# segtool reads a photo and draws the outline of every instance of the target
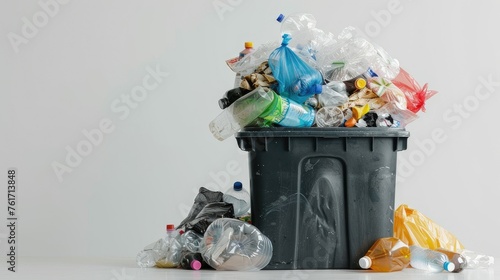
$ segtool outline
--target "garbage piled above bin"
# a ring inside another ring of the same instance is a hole
[[[348,26],[337,36],[317,28],[315,18],[310,14],[298,13],[287,17],[280,15],[277,20],[281,23],[281,42],[271,42],[255,48],[251,42],[246,42],[244,50],[240,52],[239,56],[225,61],[235,75],[235,84],[218,101],[222,112],[210,122],[209,127],[214,137],[222,141],[245,127],[381,127],[402,128],[418,118],[417,112],[425,111],[425,101],[438,92],[429,89],[427,84],[422,86],[404,69],[399,64],[398,60],[390,56],[384,49],[364,38],[356,28]]]

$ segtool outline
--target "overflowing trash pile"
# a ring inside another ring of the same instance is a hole
[[[367,127],[403,128],[417,118],[417,112],[425,110],[425,102],[437,92],[421,86],[396,61],[380,47],[370,42],[352,27],[347,27],[337,37],[316,27],[316,21],[311,14],[296,14],[288,17],[280,16],[282,41],[269,43],[254,49],[251,42],[245,43],[245,48],[238,57],[225,61],[236,76],[234,87],[226,92],[218,102],[222,111],[209,125],[212,134],[219,140],[226,139],[245,127]],[[177,226],[167,223],[165,236],[138,251],[136,262],[139,267],[230,270],[237,271],[257,271],[269,267],[273,254],[283,249],[252,224],[251,218],[250,195],[241,182],[236,182],[224,192],[214,191],[201,187],[187,216]],[[489,268],[494,262],[493,257],[465,249],[455,236],[416,210],[402,204],[394,212],[393,235],[378,238],[354,267],[384,272],[397,271],[410,267],[431,272],[459,272],[465,269]],[[323,242],[313,251],[328,249],[336,245],[331,242]],[[281,202],[294,204],[295,200],[289,200],[279,192]],[[311,215],[310,220],[321,220],[325,226],[328,222],[319,216]],[[281,231],[286,232],[286,228],[270,222]],[[335,211],[335,208],[324,208],[320,212]],[[316,234],[311,234],[306,238],[314,239]],[[258,225],[257,214],[253,223]],[[327,234],[336,234],[333,230]],[[254,214],[259,210],[254,208]]]
[[[245,48],[238,57],[227,60],[226,63],[236,76],[234,87],[226,92],[219,101],[219,107],[224,110],[210,122],[209,127],[214,137],[220,140],[226,139],[245,127],[380,127],[403,128],[418,117],[417,112],[425,110],[425,101],[438,92],[428,89],[427,84],[422,86],[389,55],[384,49],[368,40],[355,27],[347,27],[337,36],[317,28],[315,18],[309,14],[294,14],[287,17],[280,15],[282,41],[267,43],[254,49],[252,42],[245,42]]]

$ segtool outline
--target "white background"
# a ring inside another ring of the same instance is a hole
[[[165,223],[179,223],[186,215],[199,188],[203,186],[216,190],[225,190],[237,179],[248,185],[248,161],[246,153],[239,150],[233,138],[219,143],[209,132],[207,123],[221,112],[216,101],[233,85],[234,75],[224,62],[243,49],[243,41],[253,41],[255,46],[280,39],[280,25],[274,20],[279,13],[305,12],[313,14],[318,22],[317,27],[336,34],[349,25],[360,28],[375,42],[400,61],[401,65],[422,84],[440,92],[427,102],[427,111],[407,127],[411,134],[406,151],[398,153],[398,180],[396,190],[396,206],[404,203],[418,210],[454,234],[469,249],[499,257],[498,224],[500,187],[498,183],[499,151],[497,134],[500,85],[500,51],[498,47],[499,1],[487,1],[263,1],[220,0],[214,1],[67,1],[50,7],[52,12],[48,16],[38,1],[2,1],[0,7],[0,132],[0,210],[0,218],[6,222],[7,169],[13,167],[18,168],[17,208],[18,222],[17,235],[19,256],[134,257],[143,246],[162,236]],[[54,162],[66,165],[67,148],[75,150],[87,139],[82,131],[95,131],[107,118],[113,129],[85,156],[58,179],[53,167]],[[116,108],[125,106],[122,100],[156,68],[169,75],[148,81],[157,84],[126,114]],[[5,253],[7,228],[0,228],[0,251]],[[491,88],[484,87],[484,80],[493,81]],[[433,133],[439,133],[442,137],[433,140]],[[27,22],[38,24],[30,30]]]

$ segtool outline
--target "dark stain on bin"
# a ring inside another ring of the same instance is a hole
[[[249,152],[249,162],[252,223],[271,239],[273,246],[273,256],[266,269],[358,269],[358,259],[363,256],[376,239],[381,237],[392,236],[396,165],[396,153],[405,149],[409,132],[403,129],[375,128],[246,128],[236,135],[237,143],[242,150]]]

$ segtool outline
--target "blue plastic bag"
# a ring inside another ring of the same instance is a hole
[[[270,54],[268,63],[272,71],[273,75],[278,82],[277,92],[281,95],[302,104],[310,97],[315,94],[319,94],[322,90],[323,78],[320,72],[312,67],[299,57],[293,50],[288,47],[288,43],[291,39],[290,34],[284,34],[282,44]]]

